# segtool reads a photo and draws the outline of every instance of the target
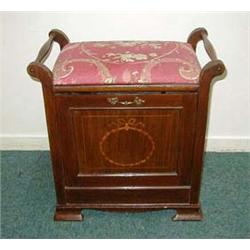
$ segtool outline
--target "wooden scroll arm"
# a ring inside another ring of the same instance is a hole
[[[208,33],[206,29],[204,28],[197,28],[190,34],[187,41],[193,48],[196,52],[197,43],[201,40],[203,41],[205,49],[208,55],[212,61],[215,60],[217,60],[217,56],[214,48],[212,44],[209,40],[208,37]]]
[[[53,75],[50,69],[45,65],[43,63],[48,57],[51,51],[52,47],[54,41],[58,43],[60,46],[61,51],[65,45],[69,43],[69,39],[68,38],[62,31],[55,29],[54,29],[49,32],[49,38],[44,44],[41,48],[34,62],[32,62],[28,65],[27,70],[28,74],[33,78],[42,82],[43,83],[52,83],[53,79]]]
[[[192,177],[191,182],[192,190],[190,196],[190,203],[199,203],[199,193],[200,183],[202,171],[203,154],[204,150],[205,140],[205,133],[206,129],[209,99],[210,89],[211,84],[214,78],[218,76],[222,76],[225,71],[225,66],[223,62],[217,58],[215,51],[211,43],[207,38],[208,34],[204,28],[198,28],[191,33],[187,41],[193,48],[195,52],[197,44],[202,39],[206,51],[211,60],[202,68],[199,77],[198,103],[197,108],[197,113],[196,126],[194,146],[193,163],[193,170],[195,174]]]
[[[215,50],[212,44],[209,40],[208,37],[208,33],[206,29],[204,28],[196,28],[189,36],[187,42],[193,47],[194,51],[196,51],[197,43],[202,40],[206,51],[211,61],[206,64],[202,69],[200,75],[200,82],[208,82],[208,78],[210,81],[216,76],[220,75],[224,73],[225,69],[224,63],[220,60],[218,60]]]

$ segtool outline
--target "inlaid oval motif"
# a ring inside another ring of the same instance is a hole
[[[104,158],[110,163],[118,166],[127,167],[137,166],[147,161],[152,155],[155,149],[155,144],[151,135],[143,129],[137,127],[133,127],[130,121],[120,127],[112,129],[106,133],[103,137],[100,142],[100,151]],[[135,123],[132,124],[136,125]]]

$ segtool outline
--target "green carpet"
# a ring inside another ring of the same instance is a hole
[[[203,174],[203,182],[201,196],[204,218],[203,222],[171,222],[171,217],[175,214],[174,210],[164,210],[155,212],[135,213],[113,213],[90,210],[84,210],[85,222],[54,222],[53,217],[55,201],[55,196],[51,171],[50,158],[48,152],[40,151],[2,151],[1,156],[1,238],[250,238],[250,170],[249,165],[250,153],[207,153],[205,159],[205,166]]]

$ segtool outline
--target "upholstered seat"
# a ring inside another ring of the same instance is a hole
[[[55,85],[70,85],[93,84],[169,84],[173,83],[186,84],[198,83],[200,70],[201,68],[194,51],[189,43],[174,42],[152,41],[108,41],[106,42],[92,42],[70,43],[63,48],[55,64],[53,71]]]

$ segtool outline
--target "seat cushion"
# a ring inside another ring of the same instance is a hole
[[[53,70],[54,80],[55,85],[107,84],[168,84],[172,83],[183,84],[189,84],[198,83],[199,75],[201,68],[195,53],[190,44],[178,42],[156,41],[108,41],[104,42],[92,42],[70,43],[65,46],[60,53]]]

